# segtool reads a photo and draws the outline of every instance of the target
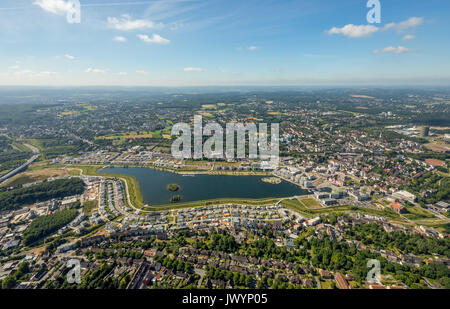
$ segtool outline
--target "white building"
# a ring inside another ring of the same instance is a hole
[[[417,199],[415,195],[409,192],[404,190],[400,190],[393,193],[392,196],[397,199],[408,201],[412,203],[416,202]]]

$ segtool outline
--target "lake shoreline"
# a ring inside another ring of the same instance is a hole
[[[294,184],[280,180],[280,184],[274,185],[270,183],[262,181],[263,175],[222,175],[202,173],[175,173],[171,171],[163,171],[159,169],[144,167],[113,167],[109,166],[98,169],[98,173],[107,175],[109,174],[122,175],[135,178],[140,189],[144,203],[153,207],[163,206],[167,207],[171,205],[175,207],[180,204],[211,201],[218,200],[258,200],[288,198],[294,196],[306,195],[310,192]],[[174,193],[167,190],[166,186],[171,183],[179,184],[182,189],[179,194],[184,197],[181,201],[174,203],[169,203]]]

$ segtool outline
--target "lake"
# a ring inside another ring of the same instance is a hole
[[[268,176],[240,176],[218,175],[184,175],[147,168],[119,168],[109,167],[98,171],[102,173],[107,173],[120,174],[134,176],[138,181],[144,202],[149,205],[155,205],[168,204],[174,195],[179,195],[182,197],[181,202],[185,202],[223,198],[251,198],[255,199],[264,198],[275,198],[288,197],[308,194],[308,191],[301,188],[291,183],[283,181],[279,184],[272,184],[264,182],[261,179]],[[177,184],[181,187],[178,191],[172,192],[167,189],[167,184]]]

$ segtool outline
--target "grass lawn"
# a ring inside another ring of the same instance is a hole
[[[114,135],[100,136],[95,138],[95,139],[102,140],[123,140],[130,139],[149,138],[153,138],[153,136],[151,132],[141,132],[139,135],[138,132],[129,132],[121,135]]]
[[[232,203],[253,206],[273,205],[277,203],[280,199],[269,198],[265,199],[240,199],[226,198],[224,199],[217,199],[198,201],[179,203],[175,203],[167,204],[156,206],[149,206],[144,208],[144,210],[155,211],[176,209],[189,208],[208,206],[216,204],[230,204]]]
[[[204,104],[203,106],[202,104],[202,109],[217,109],[217,106],[214,104]]]
[[[411,220],[423,219],[428,218],[434,218],[435,216],[427,211],[418,206],[409,206],[407,208],[409,212],[409,213],[403,215],[407,218]]]
[[[2,184],[1,183],[0,187],[12,187],[19,186],[25,184],[34,182],[35,180],[28,175],[19,174],[19,175],[14,176],[6,181]]]
[[[93,201],[89,201],[85,203],[84,203],[83,207],[83,211],[86,216],[90,216],[92,213],[92,211],[98,207],[98,201],[96,200],[91,200]]]
[[[288,199],[284,199],[281,204],[285,207],[289,209],[293,210],[308,218],[310,218],[314,216],[314,215],[311,210],[307,209],[302,203],[297,200]]]
[[[332,285],[330,281],[326,280],[327,281],[320,281],[320,282],[322,289],[332,289]]]
[[[222,175],[241,176],[270,176],[271,174],[270,172],[258,171],[225,171],[221,170],[223,171],[208,171],[208,174],[211,175]]]
[[[313,209],[317,208],[321,208],[322,207],[320,203],[314,198],[299,198],[299,202],[305,206],[307,208]]]
[[[44,146],[42,145],[42,141],[41,141],[37,139],[24,139],[20,141],[23,141],[31,145],[36,147],[37,148],[42,152],[44,150]]]
[[[13,142],[11,146],[19,151],[24,152],[30,152],[31,154],[31,150],[29,148],[22,144],[21,143]]]
[[[439,218],[435,218],[437,217],[433,218],[429,218],[419,219],[414,220],[415,223],[421,225],[428,226],[426,227],[436,228],[441,231],[444,231],[446,223],[447,224],[449,223]]]
[[[317,216],[323,214],[347,211],[365,213],[374,215],[381,216],[393,219],[402,219],[399,215],[391,210],[387,209],[383,210],[376,210],[367,208],[359,207],[355,210],[352,210],[353,205],[347,205],[327,207],[320,208],[316,209],[308,208],[299,201],[297,200],[290,200],[286,199],[281,203],[287,208],[296,211],[303,215],[307,217],[312,217]]]

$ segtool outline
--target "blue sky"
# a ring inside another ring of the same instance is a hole
[[[367,0],[143,0],[81,0],[81,23],[68,23],[66,15],[70,9],[69,0],[1,0],[0,8],[0,85],[151,85],[172,86],[197,85],[450,85],[450,21],[447,15],[450,10],[450,2],[445,0],[381,0],[381,24],[369,24],[366,17],[369,10],[366,6]]]

